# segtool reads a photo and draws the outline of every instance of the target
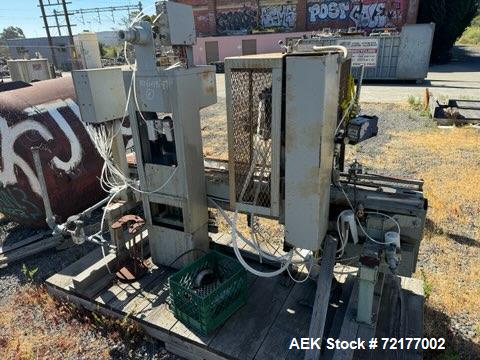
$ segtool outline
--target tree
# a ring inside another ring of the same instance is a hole
[[[421,0],[418,17],[418,23],[427,23],[434,22],[436,26],[435,34],[433,44],[431,61],[435,63],[443,63],[449,61],[451,57],[451,51],[453,46],[473,20],[478,10],[478,0]]]
[[[10,39],[26,38],[25,37],[24,33],[21,28],[12,26],[3,29],[2,33],[0,34],[0,38],[5,40]]]
[[[0,34],[0,57],[7,57],[9,56],[6,39],[10,39],[25,38],[24,32],[21,28],[12,26],[7,27],[3,29],[3,30]]]

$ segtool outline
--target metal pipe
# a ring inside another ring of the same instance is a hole
[[[105,204],[110,200],[110,197],[107,197],[89,208],[80,213],[80,218],[87,217],[89,217],[91,213],[92,212]]]
[[[55,220],[51,206],[47,188],[40,157],[39,148],[37,147],[31,147],[35,167],[37,175],[40,185],[41,193],[45,210],[46,217],[46,221],[49,227],[53,230],[57,226]]]

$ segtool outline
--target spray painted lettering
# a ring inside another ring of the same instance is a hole
[[[26,161],[14,151],[14,145],[18,138],[29,131],[35,131],[46,141],[55,139],[49,129],[42,123],[32,119],[35,115],[48,112],[69,140],[71,147],[71,157],[68,161],[64,161],[55,156],[52,160],[52,165],[56,168],[68,172],[77,166],[82,158],[82,149],[79,141],[76,135],[68,123],[59,112],[57,108],[68,106],[80,119],[80,113],[77,104],[70,99],[64,101],[60,100],[49,104],[41,105],[23,110],[30,118],[26,120],[10,126],[4,118],[0,116],[0,130],[1,154],[3,162],[3,167],[0,172],[0,182],[2,186],[13,185],[17,184],[17,175],[15,171],[15,166],[21,169],[26,176],[33,192],[41,196],[40,184],[34,171]]]
[[[311,24],[321,23],[323,21],[327,21],[336,20],[345,21],[345,28],[352,26],[371,29],[391,26],[395,26],[397,21],[401,19],[401,0],[393,0],[388,3],[379,1],[368,4],[355,4],[350,1],[334,1],[309,3],[308,8],[308,19]]]
[[[261,10],[261,24],[263,28],[292,28],[295,26],[296,18],[296,6],[290,5],[278,5],[274,6],[263,7]]]
[[[246,34],[250,32],[257,27],[257,11],[250,8],[246,7],[242,9],[237,11],[231,11],[217,14],[217,32],[221,34]]]

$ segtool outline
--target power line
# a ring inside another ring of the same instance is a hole
[[[69,19],[69,13],[67,9],[67,5],[72,3],[65,0],[45,0],[48,2],[44,2],[44,0],[39,0],[39,6],[41,10],[43,20],[47,35],[49,45],[51,48],[51,53],[54,66],[58,68],[58,65],[53,46],[52,38],[50,30],[51,26],[49,25],[48,18],[54,16],[55,20],[58,33],[61,37],[61,28],[66,27],[67,29],[69,39],[70,47],[71,58],[76,59],[75,49],[73,47],[74,45],[72,29],[71,30],[72,26]],[[47,15],[46,10],[47,7],[56,7],[53,11],[53,15]],[[59,21],[59,16],[63,16],[65,20],[65,25],[61,25]],[[58,6],[62,8],[62,13],[57,10]]]

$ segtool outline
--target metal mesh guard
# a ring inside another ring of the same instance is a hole
[[[263,207],[270,207],[271,201],[271,181],[272,147],[271,133],[272,119],[272,69],[232,69],[231,74],[232,113],[233,129],[233,157],[235,173],[235,180],[236,202],[250,204]],[[256,167],[251,167],[254,161]]]

